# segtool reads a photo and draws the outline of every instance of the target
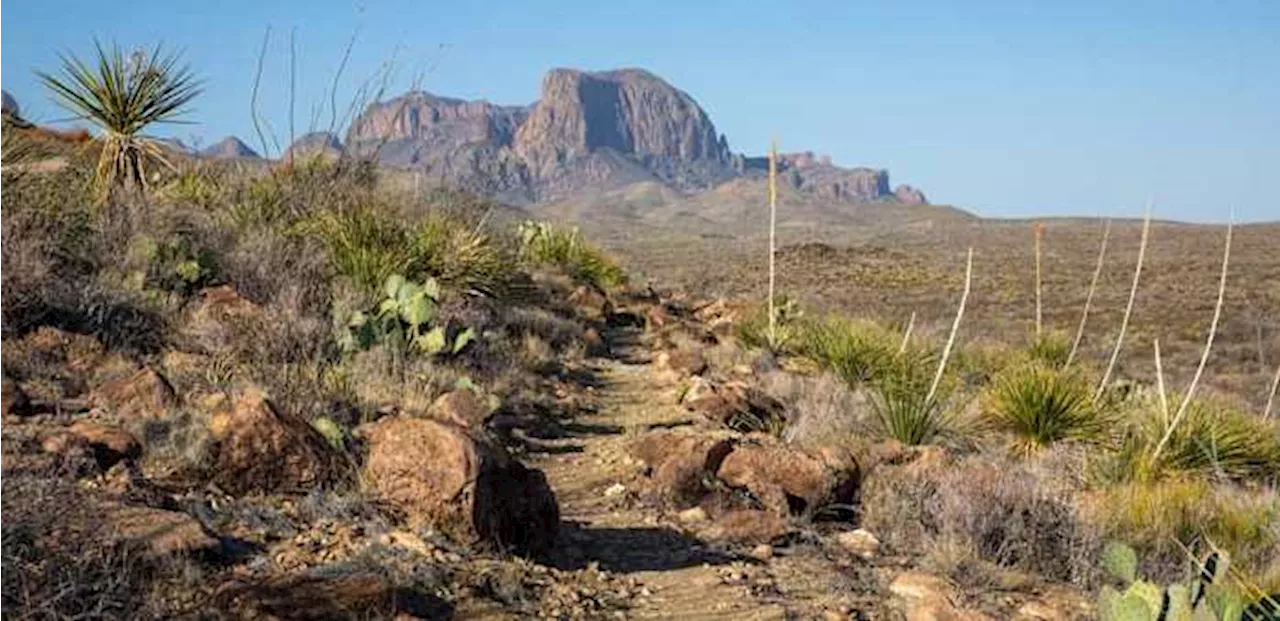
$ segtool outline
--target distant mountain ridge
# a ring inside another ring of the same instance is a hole
[[[416,91],[370,105],[352,121],[344,140],[321,131],[298,138],[285,153],[323,152],[375,157],[381,165],[413,172],[423,182],[463,188],[513,204],[546,204],[571,198],[596,195],[637,184],[656,183],[686,197],[712,189],[734,180],[764,177],[768,160],[732,152],[727,139],[693,97],[646,70],[631,68],[597,72],[554,68],[543,77],[540,100],[524,106],[500,105],[481,100],[465,100]],[[828,157],[804,152],[779,155],[780,181],[798,195],[826,204],[882,203],[928,204],[924,193],[910,186],[891,187],[887,170],[835,166]],[[223,152],[239,152],[239,146],[220,143]]]
[[[693,97],[642,68],[589,72],[573,69],[554,69],[543,77],[540,100],[527,106],[507,106],[414,92],[369,106],[352,124],[345,138],[346,149],[356,154],[376,154],[381,164],[412,170],[435,182],[458,186],[516,203],[543,203],[586,192],[597,192],[653,180],[685,193],[707,190],[733,179],[765,174],[765,159],[732,153],[725,138]],[[822,200],[846,203],[894,202],[908,204],[927,204],[924,194],[909,186],[889,187],[888,171],[865,168],[844,169],[810,153],[782,155],[779,164],[785,184]]]

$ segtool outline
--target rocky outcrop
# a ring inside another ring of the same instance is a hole
[[[691,97],[648,72],[636,69],[592,73],[568,69],[556,69],[544,76],[541,98],[517,133],[515,147],[538,177],[548,176],[561,162],[575,154],[606,149],[656,163],[707,164],[727,168],[730,156],[726,142],[716,131],[708,116]]]
[[[923,192],[920,190],[909,185],[901,184],[896,187],[893,193],[899,202],[908,205],[925,205],[929,204]]]
[[[220,141],[199,151],[199,157],[219,160],[238,159],[258,159],[260,155],[238,138],[234,136],[228,136]]]

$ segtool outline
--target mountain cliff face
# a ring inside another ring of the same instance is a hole
[[[734,154],[707,114],[689,94],[640,68],[595,72],[556,68],[543,77],[540,100],[529,106],[502,106],[483,101],[468,101],[415,92],[369,106],[352,124],[345,139],[347,152],[377,156],[381,164],[415,170],[430,181],[458,186],[517,203],[544,202],[584,192],[596,192],[640,182],[657,182],[683,192],[707,190],[733,178],[763,174],[763,160]],[[792,188],[826,202],[924,202],[923,195],[914,189],[895,193],[890,187],[886,171],[861,168],[843,169],[809,153],[784,155],[780,163]]]

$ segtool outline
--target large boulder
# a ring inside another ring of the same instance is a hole
[[[382,418],[357,430],[367,443],[369,451],[364,470],[364,480],[382,500],[402,511],[411,522],[430,524],[466,542],[491,544],[521,555],[537,555],[549,549],[558,534],[559,510],[555,496],[541,471],[524,467],[500,447],[465,429],[433,420],[397,415]]]
[[[213,482],[232,494],[240,495],[256,492],[304,492],[335,482],[341,475],[341,462],[322,435],[304,420],[291,414],[277,411],[261,392],[250,389],[234,395],[218,394],[207,397],[203,405],[209,410],[209,429],[212,441],[211,453]]]

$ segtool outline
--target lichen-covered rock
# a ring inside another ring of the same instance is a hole
[[[539,554],[550,548],[558,534],[559,510],[555,496],[541,471],[527,468],[512,458],[500,447],[461,428],[432,420],[397,415],[386,417],[358,429],[370,450],[364,468],[364,479],[374,492],[386,502],[404,512],[411,522],[430,524],[467,542],[492,544],[519,554]]]
[[[209,410],[209,431],[212,439],[210,468],[214,482],[229,493],[240,495],[256,492],[304,492],[333,483],[341,476],[341,461],[321,434],[303,419],[289,413],[279,412],[258,390],[246,390],[234,395],[219,394],[208,397],[202,405]]]

